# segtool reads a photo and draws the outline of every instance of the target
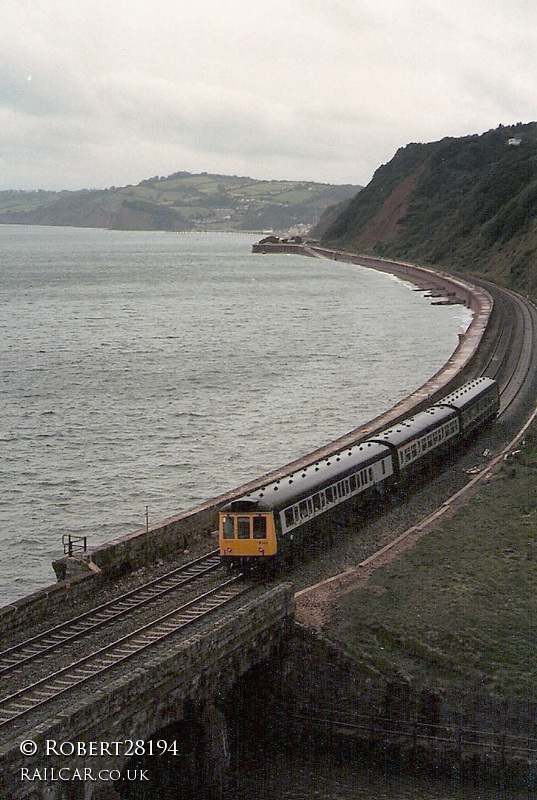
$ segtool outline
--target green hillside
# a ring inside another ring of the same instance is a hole
[[[169,230],[173,231],[204,230],[216,231],[221,230],[286,231],[295,226],[310,228],[328,207],[354,196],[362,188],[357,185],[335,186],[321,183],[290,181],[261,181],[243,177],[179,172],[166,177],[153,177],[134,186],[96,190],[46,192],[0,191],[0,223],[83,226],[130,230]]]
[[[391,161],[378,169],[369,185],[360,192],[324,233],[323,241],[327,244],[469,272],[480,273],[506,285],[537,295],[537,123],[519,124],[508,127],[500,127],[483,134],[425,144],[410,144],[399,150]]]

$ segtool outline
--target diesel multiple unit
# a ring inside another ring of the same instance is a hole
[[[496,382],[488,378],[478,378],[464,385],[427,409],[362,442],[357,443],[299,471],[279,479],[227,503],[219,512],[219,547],[222,560],[231,566],[245,567],[283,555],[299,542],[322,531],[322,526],[348,503],[364,504],[394,488],[404,488],[410,477],[447,451],[460,444],[479,427],[495,417],[499,408],[499,394]]]

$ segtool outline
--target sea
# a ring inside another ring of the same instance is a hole
[[[237,486],[333,440],[385,410],[427,380],[447,360],[470,321],[470,312],[461,306],[435,305],[413,286],[391,276],[355,265],[297,256],[251,254],[254,234],[182,234],[0,225],[0,369],[1,415],[0,438],[0,606],[55,581],[50,561],[62,554],[62,536],[87,536],[89,547],[145,526],[146,509],[152,524]],[[236,800],[275,798],[302,800],[463,800],[501,796],[386,770],[378,773],[364,765],[323,760],[310,764],[257,753],[254,762],[244,768]]]
[[[335,439],[388,408],[423,383],[448,359],[471,318],[465,307],[434,305],[411,285],[387,275],[354,265],[293,255],[252,255],[253,234],[133,232],[57,227],[2,225],[0,229],[0,369],[1,416],[0,437],[0,606],[54,582],[51,560],[63,554],[64,536],[87,537],[88,547],[159,521],[235,487]]]

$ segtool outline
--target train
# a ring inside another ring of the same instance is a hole
[[[218,529],[219,551],[222,563],[229,569],[247,570],[276,563],[313,537],[317,538],[332,527],[337,514],[346,509],[363,507],[380,502],[387,496],[405,492],[412,478],[427,467],[436,465],[439,458],[463,444],[480,428],[494,419],[499,412],[499,392],[497,382],[490,378],[482,377],[468,382],[424,410],[363,441],[359,441],[312,464],[229,501],[219,511]]]

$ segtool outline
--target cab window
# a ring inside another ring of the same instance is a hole
[[[264,539],[267,537],[266,528],[266,517],[253,517],[253,539]]]
[[[226,516],[223,521],[223,539],[234,539],[234,527],[233,518]]]
[[[250,539],[250,517],[237,517],[237,531],[238,539]]]

